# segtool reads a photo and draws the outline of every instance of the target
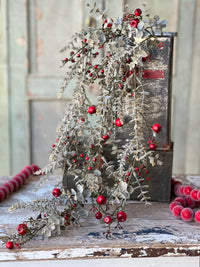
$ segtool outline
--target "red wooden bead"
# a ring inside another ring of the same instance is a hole
[[[19,185],[20,188],[22,186],[24,182],[22,177],[19,176],[15,176],[11,179],[14,180],[18,181]]]
[[[191,186],[184,186],[183,190],[183,194],[187,196],[189,196],[191,192],[193,189]]]
[[[180,202],[178,203],[180,204],[184,207],[186,207],[187,203],[185,199],[181,197],[177,197],[173,200],[176,202]]]
[[[185,221],[190,222],[188,221],[192,221],[194,213],[192,209],[187,207],[187,208],[182,209],[181,212],[181,218]]]
[[[175,182],[173,185],[173,190],[175,195],[178,196],[179,196],[179,188],[180,188],[182,184],[179,182]]]
[[[3,190],[0,189],[0,201],[3,201],[6,196],[6,195]]]
[[[192,208],[194,208],[196,206],[196,202],[193,200],[192,199],[190,196],[186,196],[188,197],[185,197],[186,202],[186,206]]]
[[[3,184],[3,185],[7,187],[9,190],[10,195],[14,190],[14,185],[10,182],[9,181]]]
[[[25,181],[27,178],[27,177],[25,173],[19,173],[15,176],[18,176],[22,178],[23,180],[24,183]]]
[[[200,223],[200,210],[197,210],[195,213],[195,214],[194,218],[197,223]]]
[[[175,218],[180,218],[181,209],[182,211],[183,207],[180,205],[178,205],[174,206],[174,208],[172,209],[172,213]]]
[[[32,175],[31,171],[29,169],[25,169],[25,168],[20,172],[26,174],[27,178]]]
[[[35,172],[41,169],[36,165],[34,164],[30,165],[33,167],[34,171]]]
[[[20,183],[16,180],[10,180],[10,181],[14,186],[14,191],[15,191],[20,187]]]
[[[31,175],[33,174],[34,170],[33,166],[31,165],[27,165],[29,166],[25,166],[24,169],[28,169],[30,171]],[[59,139],[58,138],[58,140],[59,140]]]
[[[198,190],[197,195],[198,200],[200,200],[200,190]]]
[[[8,196],[10,192],[8,187],[3,185],[0,187],[0,190],[4,191],[5,195],[6,198]]]
[[[174,201],[170,203],[169,208],[172,213],[173,208],[178,205],[180,205],[180,202],[179,202]]]
[[[198,201],[197,192],[198,194],[198,189],[193,189],[190,194],[190,196],[194,201]]]

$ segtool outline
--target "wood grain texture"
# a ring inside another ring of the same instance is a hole
[[[199,226],[194,222],[186,223],[173,217],[170,213],[167,203],[153,203],[144,207],[143,203],[135,202],[130,202],[127,207],[128,220],[123,225],[123,230],[112,229],[112,238],[106,240],[104,233],[105,229],[103,225],[99,225],[98,221],[94,218],[94,214],[90,213],[87,221],[81,223],[81,227],[74,228],[70,227],[61,235],[45,240],[38,238],[29,242],[20,250],[8,250],[2,246],[0,249],[0,262],[12,261],[19,260],[23,262],[33,260],[46,260],[83,259],[105,259],[116,258],[120,259],[127,258],[140,258],[159,257],[163,256],[168,257],[179,256],[184,257],[191,256],[195,257],[200,255],[199,237],[200,239]],[[8,213],[8,207],[13,203],[20,201],[30,201],[36,198],[43,197],[51,197],[50,193],[54,185],[60,181],[61,177],[57,176],[53,176],[49,183],[42,187],[35,195],[32,190],[37,184],[40,178],[32,176],[21,189],[12,195],[0,204],[0,234],[3,235],[5,231],[10,233],[14,233],[17,224],[22,222],[26,217],[34,215],[29,211],[17,211],[13,213]],[[177,176],[176,179],[181,179],[188,183],[200,187],[200,176]],[[5,182],[7,178],[1,178],[1,183]],[[87,208],[89,211],[90,207],[88,204]]]
[[[8,68],[7,59],[8,61],[7,54],[7,34],[6,30],[7,26],[7,19],[6,12],[3,11],[7,10],[7,7],[6,2],[7,1],[3,0],[1,4],[0,15],[0,54],[1,52],[0,61],[0,147],[4,149],[0,149],[0,171],[1,175],[5,175],[10,173],[10,134],[9,111],[9,102],[8,83],[8,79],[7,66]]]
[[[10,120],[10,140],[11,152],[10,156],[11,166],[10,173],[14,174],[14,173],[18,172],[22,167],[28,163],[27,146],[27,111],[26,100],[25,79],[27,72],[27,52],[26,17],[26,0],[21,0],[17,1],[7,0],[8,20],[8,52],[9,56],[8,61],[8,72],[9,86],[8,90],[10,98],[9,106]]]

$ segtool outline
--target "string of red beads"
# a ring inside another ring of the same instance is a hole
[[[185,185],[178,181],[176,181],[172,179],[172,191],[175,196],[176,196],[174,200],[170,203],[169,208],[171,212],[175,218],[180,218],[184,221],[189,222],[193,220],[194,220],[198,223],[200,223],[200,209],[196,209],[200,206],[200,189],[194,188],[190,185]]]
[[[0,187],[0,202],[4,200],[7,196],[13,193],[13,192],[18,190],[31,175],[33,175],[33,173],[39,170],[39,168],[38,166],[33,164],[34,165],[30,165],[26,166],[17,174],[11,179],[2,185]]]

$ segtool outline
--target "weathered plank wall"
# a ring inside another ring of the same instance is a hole
[[[1,51],[0,60],[0,169],[0,175],[13,174],[20,170],[23,166],[31,161],[42,166],[47,162],[49,149],[56,136],[55,129],[62,112],[63,106],[56,103],[56,92],[61,84],[64,71],[60,69],[60,61],[65,55],[58,52],[69,40],[72,34],[89,24],[87,2],[94,3],[94,0],[45,0],[41,1],[35,0],[2,0],[0,10],[0,47]],[[144,1],[132,0],[97,0],[97,5],[101,8],[108,8],[108,13],[115,19],[122,14],[125,4],[129,4],[129,8],[142,7],[143,2],[147,3],[153,14],[159,14],[161,18],[169,20],[167,31],[179,32],[175,48],[173,87],[173,103],[172,136],[174,143],[174,158],[173,173],[187,173],[200,174],[200,107],[199,103],[200,97],[199,85],[200,81],[199,73],[200,59],[200,30],[199,26],[200,14],[200,0],[148,0]],[[65,95],[66,99],[71,97],[71,89]]]

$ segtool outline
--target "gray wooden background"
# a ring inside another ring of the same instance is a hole
[[[56,137],[56,127],[65,106],[66,101],[70,101],[72,91],[70,88],[65,94],[65,100],[57,101],[56,96],[57,92],[62,83],[64,69],[60,69],[60,61],[67,56],[58,51],[69,41],[72,34],[87,26],[90,21],[89,16],[89,9],[85,6],[88,2],[95,3],[91,0],[0,0],[0,7],[0,175],[15,174],[27,164],[34,163],[42,167],[47,163],[49,150]],[[127,2],[130,8],[142,7],[142,3],[146,2],[150,8],[152,14],[159,14],[161,18],[169,21],[166,31],[179,32],[175,47],[173,85],[173,93],[172,138],[174,142],[174,156],[173,173],[183,173],[200,174],[200,74],[199,70],[200,62],[200,0],[97,0],[97,5],[101,8],[108,8],[108,12],[114,20],[123,13],[124,6]],[[91,95],[95,96],[95,90],[91,89]]]

